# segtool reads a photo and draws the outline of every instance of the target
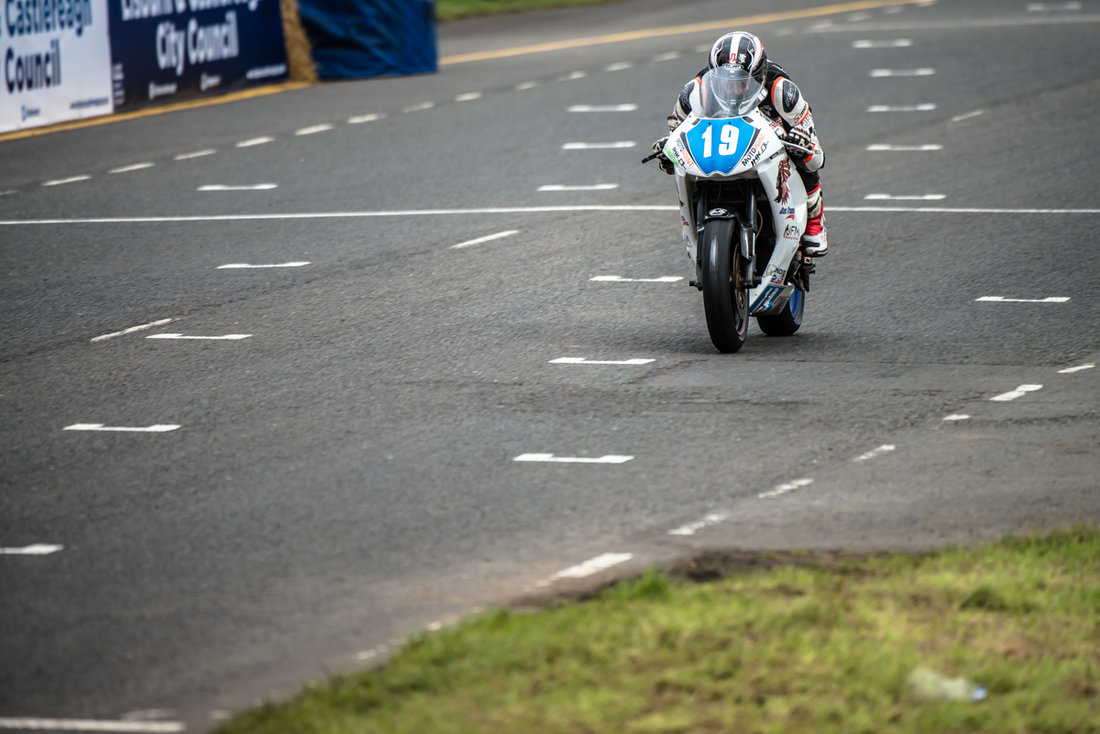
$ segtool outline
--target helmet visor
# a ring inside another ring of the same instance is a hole
[[[740,117],[748,114],[766,98],[766,90],[750,73],[736,65],[729,64],[706,71],[702,79],[703,117],[718,118]]]

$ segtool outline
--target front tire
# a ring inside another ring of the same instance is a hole
[[[748,327],[748,290],[742,281],[742,257],[737,243],[735,221],[728,219],[715,219],[705,223],[702,235],[701,267],[704,307],[708,331],[713,344],[721,353],[736,353],[744,344]]]

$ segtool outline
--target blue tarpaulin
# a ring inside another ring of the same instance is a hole
[[[344,79],[435,72],[438,66],[435,32],[434,0],[299,0],[299,15],[312,48],[312,55],[321,79]]]

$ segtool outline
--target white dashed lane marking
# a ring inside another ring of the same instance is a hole
[[[556,463],[597,464],[622,464],[633,460],[634,456],[624,455],[606,455],[599,457],[558,457],[551,453],[524,453],[512,459],[516,462]]]
[[[538,192],[561,192],[584,191],[590,191],[613,190],[618,188],[619,184],[609,183],[599,183],[601,184],[581,185],[543,185],[538,188]]]
[[[853,461],[859,463],[871,460],[896,450],[896,446],[892,444],[885,444],[858,456],[853,459]]]
[[[624,365],[629,366],[649,364],[655,361],[655,359],[649,358],[635,358],[623,360],[591,360],[581,357],[561,357],[548,361],[549,364],[591,365]]]
[[[1086,370],[1092,369],[1096,366],[1093,362],[1063,369],[1058,371],[1059,374],[1071,374]]]
[[[1038,299],[1010,298],[999,296],[983,296],[974,300],[977,302],[1014,303],[1064,303],[1070,301],[1071,297],[1049,297]]]
[[[920,103],[909,105],[871,105],[867,108],[867,112],[872,113],[907,112],[932,111],[936,109],[936,104],[932,103]]]
[[[582,563],[565,569],[538,583],[538,586],[547,586],[558,580],[582,578],[593,575],[599,572],[623,563],[632,559],[634,554],[628,553],[606,553],[588,560]]]
[[[935,74],[934,68],[922,67],[923,68],[903,69],[871,69],[870,76],[874,78],[909,77],[917,77],[930,76]]]
[[[97,342],[132,333],[167,324],[172,322],[173,318],[167,318],[131,327],[118,331],[94,337],[89,341]]]
[[[1005,402],[1017,399],[1030,392],[1034,392],[1040,390],[1044,386],[1037,384],[1025,384],[1019,386],[1014,390],[991,397],[989,401]]]
[[[448,249],[462,249],[480,244],[486,243],[518,234],[520,230],[508,230],[466,241],[453,245]]]
[[[623,104],[595,105],[574,105],[568,108],[568,112],[579,113],[619,112],[628,112],[637,111],[639,105],[631,103],[625,103]]]
[[[667,534],[675,536],[690,536],[701,530],[724,521],[730,516],[726,513],[712,513],[695,522],[670,530]]]
[[[227,269],[255,269],[278,268],[295,268],[302,267],[312,264],[308,261],[295,261],[291,262],[272,264],[258,264],[234,263],[221,265],[216,268],[220,270]]]
[[[777,486],[772,490],[758,494],[758,498],[762,499],[776,497],[810,485],[815,481],[811,478],[801,478]]]
[[[590,278],[590,281],[601,282],[615,282],[619,283],[630,282],[659,283],[671,283],[683,280],[683,276],[662,276],[654,278],[628,278],[616,275],[601,275]]]
[[[913,43],[911,39],[873,40],[864,39],[852,41],[852,49],[870,49],[911,47]]]
[[[22,547],[17,547],[0,548],[0,555],[48,555],[63,550],[63,546],[55,544],[34,544]]]
[[[614,141],[610,142],[568,142],[562,145],[562,150],[587,150],[632,148],[636,146],[636,141]]]
[[[212,184],[199,186],[197,190],[201,192],[217,192],[240,191],[253,191],[272,190],[278,188],[278,184],[274,183],[257,183],[259,184],[239,185],[230,185]]]
[[[329,131],[335,128],[332,124],[324,123],[297,129],[294,134],[297,136],[306,136],[328,131]]]
[[[942,150],[944,146],[937,144],[903,145],[877,144],[871,144],[866,147],[866,151],[877,152],[929,152]]]
[[[147,169],[155,166],[154,162],[140,162],[109,169],[108,174],[118,174],[132,172]]]
[[[143,427],[112,427],[97,423],[79,423],[67,426],[62,430],[71,431],[117,432],[158,433],[170,432],[178,429],[182,426],[174,424],[159,424]]]
[[[229,334],[217,336],[191,336],[178,333],[163,333],[145,336],[149,339],[176,340],[226,340],[230,341],[247,339],[251,337],[251,334]]]
[[[271,136],[260,136],[258,137],[244,140],[235,144],[235,147],[242,148],[252,147],[269,143],[274,141],[276,139]]]
[[[214,149],[207,149],[179,154],[174,157],[174,160],[181,161],[214,155],[217,151]]]
[[[57,179],[47,181],[41,184],[44,187],[50,187],[63,185],[71,183],[86,181],[91,179],[91,175],[77,175],[65,178]]]

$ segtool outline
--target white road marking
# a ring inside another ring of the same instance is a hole
[[[539,82],[533,81],[529,81],[518,84],[515,88],[516,91],[525,91],[539,86]]]
[[[662,62],[666,61],[675,60],[681,58],[682,54],[678,52],[667,52],[658,55],[652,59],[655,62]]]
[[[773,490],[759,494],[758,498],[764,499],[779,496],[812,484],[814,480],[811,478],[802,478],[778,485]]]
[[[0,197],[5,196],[7,196],[15,194],[17,192],[14,190],[3,190],[5,191],[0,191]]]
[[[470,92],[457,95],[454,99],[455,102],[460,102],[473,101],[482,98],[483,94],[482,92]]]
[[[866,151],[877,152],[929,152],[942,150],[943,146],[938,144],[924,144],[907,146],[903,145],[875,144],[871,144],[866,147]]]
[[[640,365],[652,363],[656,359],[646,358],[635,358],[623,360],[590,360],[586,358],[578,357],[561,357],[549,361],[548,364],[574,364],[597,365]]]
[[[89,180],[91,179],[91,175],[78,175],[67,178],[50,180],[40,184],[44,187],[51,187]]]
[[[616,62],[604,67],[604,70],[610,72],[624,70],[628,69],[633,68],[634,64],[629,62]]]
[[[1058,371],[1059,374],[1072,374],[1078,372],[1095,368],[1096,365],[1093,363],[1088,363],[1080,365],[1074,367],[1066,368]]]
[[[1080,2],[1070,1],[1072,2],[1054,3],[1028,3],[1027,8],[1027,12],[1054,12],[1077,11],[1082,10],[1082,5]]]
[[[249,185],[220,185],[216,184],[199,186],[197,190],[204,192],[246,191],[272,190],[278,188],[277,183],[261,183]]]
[[[896,446],[892,444],[886,444],[853,458],[853,462],[863,462],[868,461],[896,450]]]
[[[941,200],[947,197],[941,194],[905,195],[893,195],[878,193],[865,195],[865,200],[890,201],[909,201],[913,200],[924,201],[928,201]]]
[[[636,141],[616,141],[614,142],[588,143],[582,142],[569,142],[562,145],[562,150],[584,150],[607,149],[613,149],[632,148],[636,146]]]
[[[853,49],[864,49],[895,48],[910,47],[914,44],[911,39],[895,39],[891,40],[854,40],[851,45]]]
[[[72,431],[125,432],[162,433],[179,429],[182,426],[174,424],[157,424],[145,427],[110,427],[103,424],[95,423],[84,424],[78,423],[66,427],[62,430]]]
[[[47,731],[114,732],[137,734],[168,734],[185,731],[185,726],[182,722],[168,721],[132,721],[120,720],[116,721],[102,720],[17,717],[2,717],[0,721],[0,729]]]
[[[48,555],[63,550],[63,545],[47,544],[34,544],[18,548],[14,547],[0,548],[0,555]]]
[[[578,80],[586,77],[588,72],[582,71],[575,71],[558,78],[562,81]]]
[[[590,278],[590,281],[603,282],[636,282],[659,283],[668,283],[677,282],[683,280],[683,276],[662,276],[655,278],[627,278],[615,275],[601,275]]]
[[[384,115],[372,113],[363,115],[353,116],[347,120],[348,124],[361,124],[378,120],[383,118]]]
[[[110,169],[107,173],[111,174],[115,174],[131,172],[150,168],[156,165],[152,162],[140,162]]]
[[[174,157],[174,160],[181,161],[203,157],[215,154],[217,151],[214,149],[206,149],[202,150],[179,154]]]
[[[560,579],[573,578],[583,578],[623,563],[632,559],[634,554],[628,553],[606,553],[558,572],[547,579],[538,582],[538,586],[547,586]]]
[[[517,462],[562,463],[595,464],[622,464],[634,459],[634,456],[622,455],[605,455],[601,457],[558,457],[551,453],[524,453],[512,459]]]
[[[272,142],[276,139],[271,136],[262,136],[253,138],[241,141],[235,144],[235,147],[240,148],[252,147]]]
[[[1000,296],[985,296],[974,299],[977,302],[1017,303],[1064,303],[1070,301],[1071,297],[1050,297],[1039,299],[1008,298]]]
[[[936,109],[935,103],[920,103],[909,105],[872,105],[867,108],[867,112],[875,113],[931,111]]]
[[[607,183],[587,185],[544,185],[539,187],[537,191],[544,192],[560,192],[583,191],[613,190],[618,188],[619,184]]]
[[[583,113],[594,112],[629,112],[638,110],[638,105],[631,103],[624,103],[622,104],[596,105],[573,105],[568,108],[569,112]]]
[[[297,129],[294,134],[297,136],[305,136],[333,130],[334,128],[333,124],[324,123]]]
[[[444,216],[499,214],[610,212],[674,213],[680,211],[676,205],[632,205],[610,204],[605,205],[579,204],[575,205],[559,205],[449,209],[354,211],[265,213],[242,214],[64,218],[25,220],[0,220],[0,226],[114,224],[247,221],[378,218],[386,217]],[[981,214],[1005,214],[1100,215],[1100,208],[1042,209],[914,207],[862,206],[830,206],[832,212],[870,213]]]
[[[448,249],[460,249],[508,237],[519,233],[519,230],[508,230],[485,236],[453,245]]]
[[[402,110],[403,113],[408,113],[430,109],[435,107],[436,103],[433,101],[428,101],[407,107]]]
[[[144,330],[172,322],[175,319],[167,318],[152,322],[131,327],[119,331],[106,334],[92,338],[90,341],[95,342],[103,341],[115,337],[124,335],[135,332]]]
[[[951,118],[949,122],[958,122],[974,118],[980,116],[984,114],[984,110],[978,109],[980,110],[974,110],[970,112],[957,115]]]
[[[944,417],[941,421],[950,422],[955,422],[968,420],[972,417],[967,414],[952,414]]]
[[[1029,392],[1034,392],[1039,390],[1044,386],[1037,384],[1025,384],[1017,387],[1016,389],[990,398],[990,401],[1007,402],[1023,396]]]
[[[177,333],[163,333],[145,336],[149,339],[189,340],[243,340],[251,337],[251,334],[229,334],[218,336],[190,336]]]
[[[258,265],[241,263],[235,263],[220,265],[215,269],[254,269],[277,268],[293,268],[302,267],[312,264],[308,261],[296,261],[276,264],[262,264]]]
[[[935,74],[935,69],[927,67],[907,69],[872,69],[869,75],[873,78],[906,77],[917,77],[930,76]]]
[[[667,535],[680,536],[688,536],[693,535],[700,530],[713,525],[724,521],[730,516],[726,513],[713,513],[707,515],[700,520],[668,531]]]

